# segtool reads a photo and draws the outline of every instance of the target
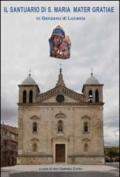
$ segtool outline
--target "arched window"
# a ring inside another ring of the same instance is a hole
[[[95,102],[99,102],[99,93],[97,89],[95,92]]]
[[[84,122],[84,132],[87,133],[88,131],[88,122]]]
[[[88,150],[88,144],[86,142],[84,145],[84,151],[87,152]]]
[[[27,101],[27,93],[25,89],[23,92],[23,103],[26,103]]]
[[[32,148],[33,152],[37,152],[37,143],[33,143]]]
[[[37,123],[35,122],[33,122],[33,133],[36,133],[37,131]]]
[[[89,95],[92,95],[93,94],[91,89],[90,91],[89,89]]]
[[[30,90],[29,95],[29,103],[32,103],[33,101],[33,92],[34,91]]]
[[[90,103],[91,102],[93,101],[93,94],[92,90],[89,90],[89,99],[88,97]]]
[[[60,120],[58,122],[58,133],[63,132],[63,122],[64,121]]]

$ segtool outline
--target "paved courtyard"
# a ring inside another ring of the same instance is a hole
[[[33,165],[28,165],[20,166],[21,165],[17,166],[7,167],[2,168],[1,173],[1,177],[118,177],[119,175],[119,169],[111,166],[105,165],[45,165],[47,166],[41,165],[37,165],[31,166]]]
[[[93,172],[89,171],[91,172],[87,171],[89,172],[30,172],[16,173],[9,175],[4,172],[2,172],[1,177],[117,177],[119,176],[118,171],[104,172]]]

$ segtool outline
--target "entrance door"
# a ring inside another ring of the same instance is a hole
[[[63,162],[61,163],[65,162],[65,144],[56,144],[56,155],[55,159],[56,157],[56,162]]]

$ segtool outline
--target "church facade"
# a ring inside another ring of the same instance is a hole
[[[20,164],[86,164],[104,164],[104,153],[103,130],[103,84],[100,84],[96,78],[94,77],[92,73],[83,86],[82,93],[78,93],[66,87],[63,77],[62,70],[61,68],[60,71],[57,83],[54,88],[46,92],[41,93],[39,88],[35,81],[31,76],[31,73],[19,86],[19,91],[18,114],[19,133],[18,144],[18,154],[17,163]]]

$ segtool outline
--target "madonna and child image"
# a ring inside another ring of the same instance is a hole
[[[69,36],[65,35],[65,33],[61,26],[58,25],[53,31],[51,36],[49,40],[50,48],[50,56],[53,57],[62,59],[66,59],[70,58],[70,52],[71,42]]]

